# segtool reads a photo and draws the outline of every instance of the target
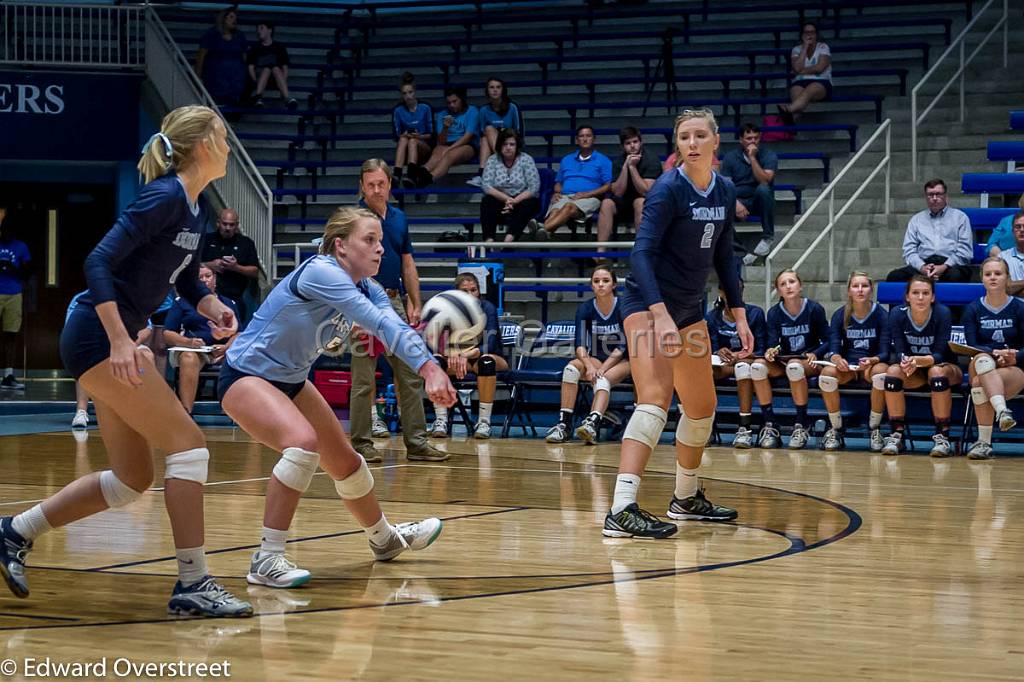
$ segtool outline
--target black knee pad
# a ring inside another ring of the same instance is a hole
[[[885,377],[884,388],[886,392],[902,392],[904,385],[904,381],[898,377],[887,376]]]
[[[480,358],[477,363],[477,375],[481,377],[489,377],[496,376],[496,363],[493,357],[487,355]]]
[[[442,355],[436,354],[435,353],[434,358],[440,366],[442,370],[447,371],[448,369],[448,362],[446,357]]]
[[[930,378],[929,385],[932,392],[942,392],[950,390],[950,384],[948,378],[944,376]]]

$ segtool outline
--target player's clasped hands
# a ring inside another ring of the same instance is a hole
[[[993,355],[996,361],[997,367],[1010,367],[1015,365],[1017,349],[997,349],[993,351]]]

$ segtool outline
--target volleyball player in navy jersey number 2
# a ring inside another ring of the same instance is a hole
[[[268,486],[260,550],[254,554],[247,579],[250,583],[282,588],[299,586],[310,579],[309,571],[297,567],[284,552],[290,524],[302,493],[308,488],[319,464],[333,480],[337,493],[367,535],[374,558],[388,561],[407,549],[418,550],[429,546],[441,533],[441,521],[436,518],[393,526],[386,519],[375,496],[373,478],[363,457],[354,450],[333,410],[306,377],[325,344],[335,338],[348,338],[353,323],[384,342],[388,349],[423,377],[428,398],[449,408],[457,398],[453,386],[418,334],[395,314],[383,288],[372,279],[380,265],[383,250],[381,220],[365,209],[341,208],[328,219],[319,254],[307,260],[277,285],[227,352],[217,389],[224,411],[257,441],[281,453]]]
[[[61,335],[60,350],[64,365],[94,400],[100,430],[112,468],[79,478],[42,503],[15,517],[0,518],[0,570],[10,589],[19,597],[29,596],[23,561],[35,538],[48,531],[109,508],[123,506],[137,499],[150,485],[154,476],[151,448],[166,452],[164,499],[171,522],[179,574],[167,609],[172,613],[212,616],[251,616],[251,605],[232,596],[207,574],[204,549],[203,484],[206,480],[209,455],[203,435],[146,354],[133,341],[173,286],[210,321],[214,338],[227,338],[238,329],[231,311],[198,281],[198,249],[206,222],[200,193],[213,180],[224,176],[229,152],[224,125],[216,113],[203,106],[187,106],[170,112],[143,152],[138,166],[147,183],[84,263],[89,290],[80,298]]]
[[[741,344],[737,357],[750,357],[754,340],[748,325],[733,256],[733,228],[736,193],[733,184],[713,171],[712,165],[720,139],[713,114],[707,109],[685,111],[675,120],[674,139],[681,166],[662,175],[648,192],[631,259],[631,271],[620,305],[638,402],[624,433],[612,507],[605,520],[603,534],[609,537],[666,538],[679,530],[639,507],[636,501],[641,475],[663,431],[674,388],[680,403],[680,417],[676,435],[676,486],[667,514],[679,520],[732,520],[738,512],[709,502],[699,484],[698,469],[710,433],[717,400],[712,375],[710,338],[701,312],[708,275],[714,267],[734,318]]]

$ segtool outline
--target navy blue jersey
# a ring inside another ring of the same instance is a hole
[[[790,315],[781,301],[770,308],[767,314],[767,339],[766,346],[770,348],[779,347],[781,356],[794,356],[812,353],[818,358],[823,358],[829,347],[829,326],[824,308],[815,301],[803,298],[801,310],[795,317]]]
[[[924,324],[919,326],[912,320],[910,308],[906,305],[892,307],[889,318],[890,335],[893,345],[893,362],[900,362],[904,356],[933,356],[935,364],[955,361],[949,347],[952,323],[952,315],[950,309],[940,303],[935,303],[932,308]]]
[[[174,302],[165,318],[164,329],[178,333],[189,338],[201,338],[207,346],[225,343],[224,340],[215,339],[208,323],[208,319],[202,315],[190,303],[179,297]],[[238,320],[239,315],[236,303],[231,299],[218,293],[217,298],[231,310]]]
[[[829,331],[830,341],[829,354],[837,354],[844,358],[853,368],[864,357],[878,357],[880,362],[888,362],[890,351],[890,338],[887,312],[878,303],[873,303],[869,314],[862,320],[851,314],[848,325],[844,328],[845,314],[845,306],[837,310],[832,317]]]
[[[77,303],[81,306],[95,306],[108,301],[115,301],[126,330],[134,338],[165,299],[171,288],[176,286],[179,295],[195,306],[210,293],[198,278],[199,257],[197,253],[206,224],[206,213],[203,198],[195,205],[190,204],[183,185],[175,173],[169,173],[144,186],[135,200],[123,212],[110,230],[85,260],[85,274],[89,288]]]
[[[709,312],[705,319],[707,323],[713,352],[717,352],[721,348],[725,347],[734,352],[742,350],[742,344],[737,332],[735,322],[730,322],[725,319],[723,308],[717,307]],[[767,327],[764,313],[760,307],[750,304],[744,304],[748,324],[754,337],[754,344],[753,353],[750,358],[763,355],[766,349]]]
[[[1015,297],[1009,297],[1006,303],[998,309],[990,307],[983,298],[972,302],[965,309],[962,318],[967,345],[990,352],[996,349],[1014,348],[1018,350],[1017,359],[1019,365],[1024,357],[1024,302]]]
[[[641,299],[646,308],[663,301],[677,324],[699,320],[707,279],[713,267],[716,271],[730,308],[743,307],[737,271],[734,266],[733,244],[736,191],[731,181],[715,173],[706,191],[696,188],[681,167],[662,175],[654,184],[645,197],[642,218],[631,256],[631,271],[625,283],[626,290],[634,297]]]
[[[393,133],[396,140],[404,133],[418,133],[422,135],[430,136],[434,133],[433,126],[433,110],[427,103],[419,102],[415,110],[411,113],[403,103],[398,104],[393,110]]]
[[[592,357],[602,362],[608,358],[611,353],[618,349],[625,351],[625,335],[623,330],[621,313],[618,298],[614,298],[612,309],[607,316],[603,315],[598,308],[595,299],[591,299],[581,304],[576,311],[575,322],[576,326],[575,337],[575,347],[584,347]]]

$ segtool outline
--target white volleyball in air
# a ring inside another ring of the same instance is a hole
[[[428,345],[436,352],[444,352],[440,345],[447,337],[447,343],[455,346],[466,345],[474,341],[483,333],[486,322],[486,316],[479,300],[473,295],[463,291],[454,289],[438,293],[428,300],[422,309],[423,334]]]

